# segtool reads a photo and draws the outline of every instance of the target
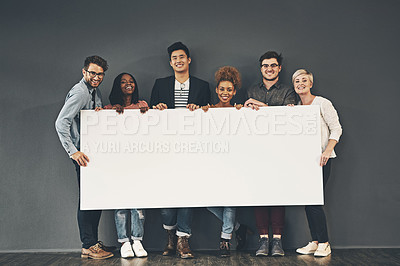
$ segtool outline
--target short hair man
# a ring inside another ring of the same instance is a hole
[[[193,76],[189,75],[189,67],[191,60],[189,50],[182,42],[177,42],[168,47],[168,52],[170,61],[170,65],[174,71],[174,75],[156,80],[152,90],[150,104],[155,109],[163,110],[169,108],[186,108],[193,110],[200,106],[204,106],[210,103],[210,92],[208,82],[204,81]],[[193,209],[189,208],[171,208],[161,210],[163,221],[163,227],[168,231],[168,242],[162,255],[166,256],[175,254],[178,250],[178,255],[182,258],[194,258],[189,246],[188,240],[191,235],[191,222]]]
[[[77,174],[79,190],[80,188],[80,166],[86,167],[89,160],[88,156],[80,151],[80,111],[92,109],[101,110],[102,105],[101,94],[98,87],[102,82],[106,71],[108,67],[106,60],[98,56],[91,56],[86,58],[82,71],[83,77],[80,82],[73,86],[66,96],[65,102],[58,116],[55,124],[58,135],[62,145],[74,163]],[[101,214],[101,210],[94,210],[86,211],[80,210],[80,199],[79,197],[78,208],[78,222],[80,237],[82,244],[81,258],[105,259],[113,256],[113,253],[106,251],[107,247],[104,246],[101,241],[98,241],[98,227]]]
[[[169,55],[170,65],[174,71],[174,75],[165,78],[161,78],[156,80],[152,90],[150,104],[155,109],[163,110],[169,108],[173,109],[176,108],[188,108],[192,110],[197,106],[204,106],[210,103],[210,91],[208,82],[197,78],[189,74],[189,67],[191,60],[189,49],[181,42],[176,42],[169,46],[167,50]]]
[[[289,104],[294,104],[296,97],[295,91],[290,87],[283,84],[279,81],[279,75],[282,69],[282,61],[283,59],[281,55],[274,51],[268,51],[259,58],[261,74],[263,78],[261,82],[249,88],[247,91],[248,100],[245,102],[245,106],[250,107],[257,109],[262,106],[285,106]]]
[[[274,51],[269,51],[264,54],[259,59],[262,76],[263,77],[262,81],[247,90],[247,95],[249,99],[245,102],[245,106],[258,110],[260,106],[285,106],[289,104],[295,104],[295,91],[290,87],[279,82],[279,75],[282,69],[282,56]],[[269,224],[271,224],[273,234],[273,238],[271,252],[271,256],[283,256],[284,252],[282,248],[281,238],[284,226],[285,208],[280,206],[274,207],[256,207],[255,210],[257,230],[260,236],[260,247],[256,252],[256,256],[267,256],[269,252],[269,241],[268,234]]]

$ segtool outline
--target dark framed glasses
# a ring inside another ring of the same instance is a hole
[[[97,73],[92,71],[85,70],[88,74],[89,72],[89,76],[92,78],[95,78],[93,77],[98,76],[100,78],[104,78],[105,74],[104,72]]]
[[[278,64],[274,63],[270,65],[268,64],[262,64],[261,67],[265,68],[272,67],[270,68],[275,68],[279,66]]]

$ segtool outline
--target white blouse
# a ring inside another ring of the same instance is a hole
[[[312,105],[320,105],[321,121],[321,145],[322,153],[326,149],[329,139],[333,139],[334,140],[339,141],[339,139],[342,134],[342,129],[336,109],[333,106],[331,102],[327,99],[320,96],[316,96],[311,104]],[[333,150],[331,154],[330,158],[335,158],[337,153]]]

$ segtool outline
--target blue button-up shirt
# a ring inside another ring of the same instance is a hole
[[[93,88],[85,82],[84,77],[80,82],[73,86],[66,96],[65,102],[59,114],[55,123],[56,130],[62,145],[68,154],[70,156],[80,149],[80,111],[94,109],[94,103],[92,99],[92,94],[95,88]],[[102,107],[101,93],[97,87],[96,91],[95,100],[96,107]]]

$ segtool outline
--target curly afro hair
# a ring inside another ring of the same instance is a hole
[[[239,72],[235,67],[229,66],[226,66],[219,68],[217,72],[215,74],[215,79],[217,84],[217,88],[219,86],[220,82],[225,81],[233,82],[232,83],[233,85],[236,90],[240,89],[241,85],[241,77]]]

